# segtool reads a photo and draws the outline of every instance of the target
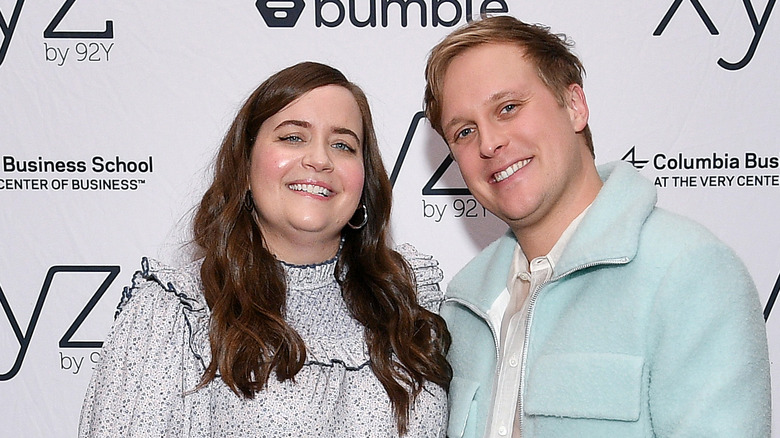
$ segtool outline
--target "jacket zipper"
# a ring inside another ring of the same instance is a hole
[[[552,278],[535,287],[530,299],[526,319],[525,332],[521,356],[521,368],[520,385],[518,395],[518,404],[517,408],[520,434],[524,435],[523,427],[524,423],[524,414],[523,410],[524,396],[524,391],[526,376],[528,347],[530,339],[530,331],[537,299],[542,288],[548,284],[556,281],[577,271],[599,265],[613,265],[626,264],[631,260],[627,257],[621,257],[621,258],[588,263],[578,266],[562,274]]]

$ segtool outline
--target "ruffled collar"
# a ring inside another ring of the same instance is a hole
[[[281,264],[284,270],[287,284],[296,286],[295,288],[302,291],[319,289],[333,282],[336,263],[340,254],[338,254],[330,259],[317,264],[297,265],[281,261]]]
[[[294,314],[292,323],[299,328],[307,348],[306,365],[330,367],[340,364],[349,370],[358,370],[368,365],[369,357],[364,338],[362,326],[351,317],[342,297],[334,275],[338,255],[319,264],[307,265],[295,265],[282,262],[288,284],[288,310]],[[165,293],[172,293],[179,299],[190,351],[205,369],[211,358],[209,340],[210,312],[201,291],[202,286],[199,276],[200,260],[181,269],[170,268],[154,260],[143,258],[142,270],[136,273],[134,288],[143,280],[159,283]],[[123,301],[130,298],[132,290],[126,290],[127,297]]]

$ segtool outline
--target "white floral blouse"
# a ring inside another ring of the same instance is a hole
[[[101,362],[96,369],[86,395],[81,415],[78,437],[398,437],[395,418],[386,392],[371,370],[362,327],[348,312],[334,276],[335,258],[321,264],[304,266],[283,264],[288,284],[287,321],[302,336],[307,348],[306,363],[293,381],[279,382],[272,374],[265,389],[251,399],[238,398],[218,377],[201,389],[195,390],[210,360],[209,329],[210,312],[205,302],[199,275],[200,263],[196,262],[181,269],[166,267],[153,260],[142,260],[142,270],[135,274],[132,287],[125,289],[114,325],[104,343]],[[444,437],[446,429],[447,407],[445,390],[428,381],[411,409],[408,437]],[[438,283],[443,277],[435,259],[419,253],[408,244],[397,248],[415,271],[420,304],[436,313],[443,297]]]

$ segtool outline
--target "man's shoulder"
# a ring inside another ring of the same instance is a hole
[[[716,259],[728,259],[732,263],[742,264],[739,258],[731,247],[702,224],[692,219],[658,207],[653,209],[642,229],[640,237],[640,254],[657,258],[663,258],[673,260],[677,263],[706,264],[711,263]]]

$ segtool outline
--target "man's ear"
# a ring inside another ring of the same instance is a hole
[[[567,99],[566,103],[569,111],[573,129],[578,133],[585,129],[588,123],[589,115],[589,111],[584,91],[580,85],[576,84],[572,84],[567,88],[566,99]]]

